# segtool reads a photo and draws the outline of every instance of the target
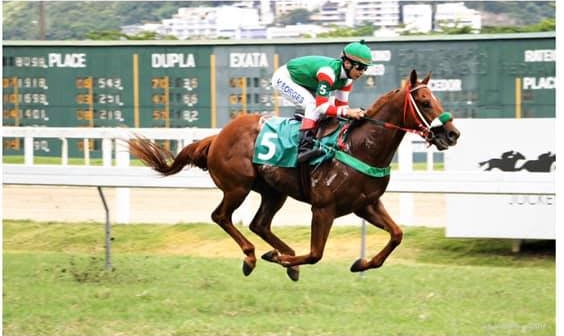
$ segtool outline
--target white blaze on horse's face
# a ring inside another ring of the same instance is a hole
[[[418,85],[413,89],[411,90],[412,100],[416,112],[421,119],[423,123],[427,128],[431,128],[440,126],[444,123],[439,119],[439,117],[443,111],[442,105],[439,99],[434,95],[430,89],[426,84],[423,83]],[[415,100],[413,99],[413,95],[418,89],[427,90],[419,93],[425,97],[431,97],[425,101],[419,103],[419,105],[415,104]],[[432,114],[428,115],[424,113],[427,109]],[[423,111],[419,110],[420,106]]]
[[[431,128],[430,120],[432,122],[435,117],[436,116],[428,117],[422,112],[422,108],[424,110],[431,107],[435,107],[433,103],[423,102],[419,104],[415,101],[414,95],[417,91],[425,88],[428,89],[427,84],[420,84],[409,90],[409,94],[410,102],[417,116],[427,129]],[[434,100],[435,103],[438,103],[438,100],[433,96],[431,91],[429,90],[430,95]]]

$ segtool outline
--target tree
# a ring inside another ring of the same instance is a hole
[[[119,31],[113,30],[106,31],[93,31],[86,34],[86,38],[90,40],[177,40],[176,36],[168,35],[161,35],[155,32],[149,31],[141,32],[137,34],[128,35]]]
[[[355,37],[368,36],[372,36],[375,30],[374,26],[370,23],[365,23],[362,25],[354,28],[348,27],[340,27],[335,25],[331,26],[332,30],[325,33],[321,33],[316,36],[321,37]]]
[[[526,26],[520,27],[522,26],[486,26],[482,27],[481,33],[486,34],[511,33],[539,32],[550,31],[556,31],[556,26],[555,19],[544,19],[537,23],[532,25]]]
[[[126,38],[126,34],[124,34],[118,31],[114,30],[109,30],[105,31],[95,31],[89,32],[86,34],[86,38],[90,40],[125,40]]]

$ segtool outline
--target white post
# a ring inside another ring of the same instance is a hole
[[[239,223],[245,226],[249,226],[253,218],[254,214],[251,208],[251,195],[249,195],[244,201],[241,205],[233,214],[232,219],[233,223]]]
[[[61,138],[62,143],[61,146],[61,154],[62,164],[63,166],[67,166],[68,164],[68,140],[65,138]]]
[[[400,144],[398,151],[398,157],[399,171],[403,173],[406,172],[413,172],[413,150],[412,137],[408,133]],[[413,225],[413,214],[414,210],[413,199],[413,195],[410,193],[400,193],[399,200],[400,204],[399,205],[400,210],[399,221],[400,224],[409,225]]]
[[[116,188],[116,217],[115,219],[117,223],[129,223],[130,217],[130,192],[129,188]],[[128,167],[130,158],[129,151],[129,145],[124,141],[117,139],[115,140],[116,156],[116,167]]]
[[[102,150],[103,166],[106,167],[111,167],[112,165],[112,139],[110,138],[104,137],[102,140]]]
[[[26,134],[24,138],[24,164],[27,166],[31,166],[33,165],[34,157],[34,145],[33,136],[29,134]]]
[[[83,145],[84,161],[85,165],[90,165],[90,155],[89,140],[88,138],[84,138],[83,141]]]
[[[434,169],[434,149],[433,151],[430,147],[427,149],[426,158],[427,159],[426,162],[427,165],[426,170],[429,171],[433,171]]]

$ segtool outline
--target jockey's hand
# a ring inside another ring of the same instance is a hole
[[[358,108],[350,108],[346,110],[346,117],[352,119],[360,119],[364,117],[365,115],[365,110]]]

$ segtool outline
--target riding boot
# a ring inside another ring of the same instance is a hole
[[[300,141],[298,149],[298,162],[301,163],[307,162],[312,159],[320,156],[324,154],[324,151],[319,148],[313,149],[315,136],[314,133],[314,129],[300,129]]]

